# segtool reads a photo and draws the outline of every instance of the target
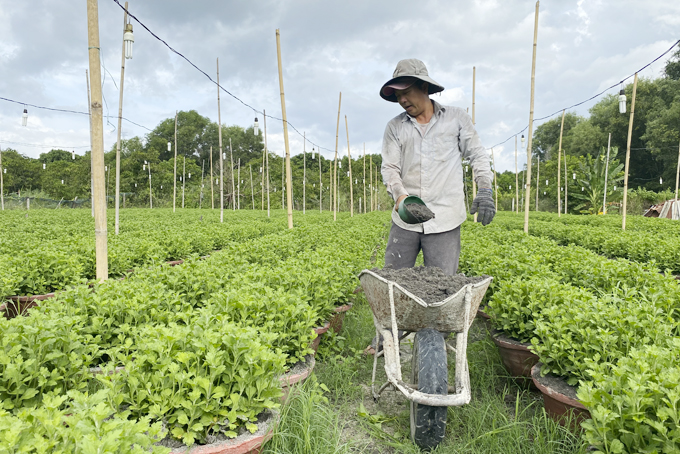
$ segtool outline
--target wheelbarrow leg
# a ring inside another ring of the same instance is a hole
[[[371,389],[373,398],[377,401],[379,397],[379,393],[376,393],[375,388],[375,383],[377,367],[378,359],[377,344],[376,347],[376,351],[373,356],[374,356],[372,376],[371,385]],[[380,333],[376,328],[376,339],[380,340]]]

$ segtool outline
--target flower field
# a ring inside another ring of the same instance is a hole
[[[121,236],[109,236],[112,276],[127,277],[93,285],[93,255],[90,213],[75,211],[31,213],[28,219],[16,211],[3,218],[0,271],[5,295],[57,291],[56,295],[30,310],[27,317],[0,318],[0,452],[78,452],[84,440],[100,452],[170,452],[159,440],[171,438],[189,445],[206,443],[217,434],[228,437],[256,431],[262,413],[282,407],[279,377],[310,354],[315,329],[330,319],[334,308],[351,300],[361,269],[382,265],[390,215],[378,212],[357,216],[311,213],[296,217],[296,228],[287,230],[284,213],[226,212],[224,225],[210,210],[159,211],[124,210]],[[511,383],[490,385],[490,398],[474,371],[497,364],[484,343],[471,344],[472,403],[449,409],[451,423],[446,442],[436,452],[499,452],[583,453],[589,448],[602,453],[675,453],[680,449],[680,286],[672,274],[678,274],[677,225],[660,219],[630,218],[627,232],[620,232],[620,218],[531,214],[530,235],[524,235],[519,215],[500,213],[489,227],[467,222],[462,227],[461,273],[495,276],[485,300],[492,325],[518,341],[531,343],[545,372],[559,376],[578,388],[578,397],[592,416],[572,432],[540,419],[531,393]],[[401,422],[367,410],[369,396],[359,397],[356,391],[368,383],[371,359],[360,354],[374,334],[368,308],[359,295],[356,315],[350,315],[348,332],[324,337],[317,360],[324,399],[314,398],[310,406],[332,420],[344,414],[363,427],[374,452],[411,452],[413,445],[399,433]],[[295,413],[288,410],[266,451],[295,452],[284,448]],[[504,422],[503,430],[482,424],[465,440],[459,428],[482,416]],[[315,452],[363,452],[359,445],[329,437],[332,446]],[[512,440],[525,436],[539,447],[525,452],[526,445],[511,449]],[[518,394],[512,412],[503,403],[509,388]],[[491,431],[504,445],[486,446]],[[183,259],[180,266],[169,266],[165,261]],[[300,395],[286,405],[302,405]]]

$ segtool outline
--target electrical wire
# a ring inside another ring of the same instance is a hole
[[[120,8],[127,12],[128,16],[133,19],[150,34],[156,39],[162,43],[172,52],[184,60],[205,76],[209,80],[216,85],[224,92],[243,105],[251,109],[256,113],[269,118],[279,121],[285,121],[281,118],[265,114],[263,112],[250,105],[235,95],[216,82],[211,76],[181,53],[175,49],[150,29],[120,3],[119,0],[113,0]],[[322,149],[334,153],[336,149],[330,149],[319,145],[307,138],[306,141],[319,149]],[[301,137],[305,137],[293,124],[286,120],[287,125],[297,133]]]
[[[76,146],[59,146],[55,145],[35,144],[21,142],[17,142],[0,140],[0,143],[7,144],[26,146],[30,147],[43,148],[47,148],[67,150],[83,148],[90,148],[90,145]]]
[[[59,112],[69,113],[89,116],[88,112],[79,111],[64,109],[53,108],[49,107],[36,105],[7,98],[3,97],[0,97],[0,100],[34,108],[44,110]],[[123,120],[129,123],[152,132],[152,129],[142,125],[130,120],[125,117],[122,117]],[[119,118],[116,116],[111,116],[107,115],[106,118]]]
[[[561,108],[549,115],[535,119],[533,121],[539,121],[544,120],[562,112],[564,110],[568,110],[586,103],[602,95],[613,88],[619,86],[629,79],[635,76],[635,74],[641,72],[666,55],[677,46],[680,44],[680,40],[677,40],[673,45],[660,55],[645,65],[634,73],[628,76],[589,98],[565,108]],[[520,131],[513,134],[505,140],[487,149],[495,148],[504,144],[512,138],[528,129],[528,125]]]

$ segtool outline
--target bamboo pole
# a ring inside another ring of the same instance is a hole
[[[149,176],[149,182],[150,200],[150,209],[152,209],[153,208],[152,203],[152,190],[150,166],[150,162],[147,164]]]
[[[240,210],[240,187],[241,183],[240,174],[240,158],[238,159],[237,176],[237,193],[236,191],[237,197],[237,202],[236,204],[238,209]],[[230,145],[231,147],[231,143],[230,141]]]
[[[90,173],[91,175],[91,216],[94,217],[94,180],[92,170],[93,169],[92,162],[92,152],[93,148],[92,143],[92,135],[90,139],[91,145]],[[88,70],[86,70],[86,80],[88,103],[88,115],[90,130],[92,129],[91,107],[90,94],[90,88]]]
[[[303,214],[306,214],[306,132],[304,132],[303,135]]]
[[[373,171],[372,156],[369,156],[369,170],[370,176],[369,174],[370,180],[369,186],[370,194],[370,208],[371,212],[374,211],[374,202],[373,204],[374,196],[373,175]]]
[[[286,188],[288,223],[289,230],[293,228],[292,199],[292,179],[290,161],[290,155],[288,133],[288,126],[286,112],[284,89],[282,71],[281,49],[280,40],[280,33],[278,28],[276,31],[277,53],[281,102],[282,110],[282,118],[284,134],[286,169]]]
[[[606,159],[605,174],[604,192],[603,199],[603,215],[606,215],[606,209],[607,187],[608,180],[609,162],[611,142],[611,133],[609,133],[608,139],[608,143]]]
[[[473,73],[472,96],[472,111],[471,120],[472,118],[473,128],[475,125],[475,96],[476,74],[476,68],[477,67],[473,66]],[[472,191],[473,201],[476,196],[476,184],[474,172],[474,168],[471,169],[472,181]],[[478,214],[476,212],[473,217],[473,221],[476,223],[478,218]]]
[[[183,166],[182,187],[182,207],[184,210],[185,206],[185,195],[186,165],[186,160],[184,155],[183,157]]]
[[[286,209],[285,200],[285,156],[286,155],[282,156],[281,175],[281,186],[282,190],[281,195],[282,200],[281,203],[282,209]]]
[[[265,171],[266,166],[265,165],[265,153],[263,149],[262,161],[262,165],[260,170],[261,176],[261,210],[264,211],[264,195],[265,187],[264,183]]]
[[[348,152],[348,167],[349,167],[348,171],[350,191],[350,215],[352,218],[354,213],[353,206],[353,194],[352,171],[352,162],[351,157],[349,137],[348,128],[348,122],[346,114],[345,116],[346,132],[347,136]]]
[[[319,206],[320,214],[322,211],[322,196],[323,184],[322,179],[321,158],[321,153],[320,149],[318,153],[319,171],[319,181],[320,185],[319,192]]]
[[[120,185],[120,154],[121,140],[122,118],[123,95],[125,64],[125,42],[123,39],[122,50],[122,56],[120,82],[119,95],[118,123],[117,134],[116,157],[115,195],[115,215],[114,230],[115,236],[119,234]],[[127,24],[127,18],[128,2],[125,2],[123,35]]]
[[[338,204],[337,200],[338,196],[337,185],[337,172],[338,150],[339,123],[340,120],[341,102],[341,91],[339,95],[338,118],[337,116],[336,131],[335,156],[334,161],[334,171],[332,179],[333,181],[331,185],[332,199],[333,210],[334,216],[334,220],[338,219],[337,218],[337,212]]]
[[[2,211],[4,211],[4,185],[3,177],[2,156],[2,151],[0,146],[0,202]]]
[[[634,117],[635,102],[638,76],[636,71],[634,78],[634,81],[630,115],[627,142],[627,147],[625,163],[624,180],[624,185],[622,223],[622,230],[626,230],[627,200],[628,182],[629,170],[630,152],[632,136],[632,132]]]
[[[173,182],[173,212],[177,211],[176,210],[176,191],[177,169],[177,124],[178,112],[176,111],[175,121],[174,136],[174,159]]]
[[[535,7],[535,17],[533,45],[531,79],[530,102],[530,115],[528,129],[527,154],[527,159],[526,194],[524,232],[528,234],[529,224],[529,202],[531,186],[531,155],[533,130],[534,108],[535,78],[536,57],[537,43],[539,8],[539,1],[537,1]]]
[[[199,198],[199,209],[202,209],[203,189],[204,187],[204,172],[205,162],[203,158],[202,163],[202,171],[201,188]]]
[[[558,210],[558,217],[561,217],[561,158],[562,146],[563,130],[565,114],[565,109],[563,112],[561,123],[558,151],[558,158],[557,181],[557,188]],[[566,156],[565,158],[565,167],[566,165]],[[565,183],[566,185],[566,178]]]
[[[270,218],[270,182],[269,165],[267,143],[267,135],[266,116],[266,112],[263,108],[264,132],[264,146],[266,162],[266,180],[267,187],[266,185],[267,191],[267,214]]]
[[[492,162],[494,170],[494,177],[495,197],[495,202],[497,208],[498,206],[498,191],[497,178],[497,174],[495,164],[495,160],[493,148],[491,148]]]
[[[678,163],[676,173],[676,177],[675,196],[675,200],[678,200],[678,193],[680,177],[680,144],[679,146]]]
[[[517,143],[517,137],[515,134],[515,181],[516,193],[515,202],[516,212],[519,213],[519,187],[518,174]]]
[[[538,205],[539,195],[539,190],[540,184],[539,186],[540,168],[540,158],[537,153],[537,167],[536,188],[535,209],[535,211],[539,211]]]
[[[254,194],[254,190],[252,174],[252,164],[250,164],[249,167],[250,172],[251,192],[252,206],[252,210],[255,210]]]
[[[214,209],[214,197],[213,180],[214,176],[213,163],[213,150],[211,145],[210,148],[210,177],[211,199],[211,209]]]
[[[565,177],[565,185],[564,190],[565,194],[564,209],[564,213],[566,216],[567,212],[567,200],[568,188],[567,167],[567,158],[566,153],[565,151],[564,159],[565,163],[564,167]]]
[[[221,111],[220,102],[220,95],[219,72],[219,58],[217,58],[217,90],[218,112],[218,144],[219,148],[220,168],[220,177],[219,181],[220,185],[220,222],[223,223],[224,209],[224,161],[222,137]]]
[[[90,106],[91,110],[91,136],[94,184],[94,193],[93,198],[95,218],[96,265],[96,278],[100,281],[106,280],[108,276],[106,201],[105,202],[104,172],[103,116],[102,108],[101,63],[99,36],[98,9],[98,0],[87,0],[88,40],[89,68],[91,76],[91,84],[92,98]]]
[[[365,141],[363,145],[364,146],[363,161],[363,213],[366,214],[366,184],[365,180],[366,172],[366,160]]]
[[[232,191],[231,195],[232,199],[232,211],[236,210],[236,200],[235,198],[236,192],[234,176],[234,167],[233,154],[232,141],[230,136],[229,141],[230,154],[231,174],[231,181]]]

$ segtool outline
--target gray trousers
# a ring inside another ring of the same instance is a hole
[[[385,255],[385,267],[390,266],[394,269],[410,268],[414,266],[419,253],[422,248],[425,266],[435,266],[440,268],[448,275],[453,275],[457,273],[460,254],[460,226],[452,230],[440,233],[426,234],[402,229],[393,222],[391,228]]]

